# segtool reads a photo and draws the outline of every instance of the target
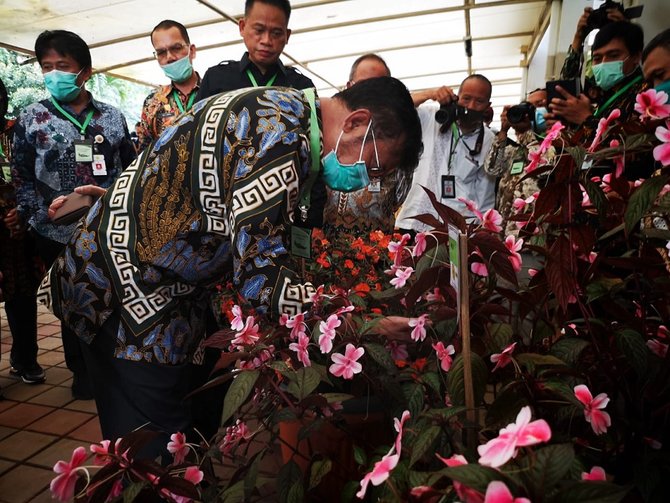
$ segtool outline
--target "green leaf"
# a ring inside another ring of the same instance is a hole
[[[303,367],[294,372],[287,387],[287,391],[299,400],[303,400],[315,390],[321,381],[319,372],[311,367]]]
[[[310,472],[310,477],[309,488],[310,490],[314,488],[320,484],[322,480],[332,469],[332,461],[327,458],[325,459],[316,461],[312,464]]]
[[[359,446],[355,445],[353,447],[353,453],[355,462],[360,466],[366,466],[367,464],[367,456],[365,450]]]
[[[505,480],[505,476],[500,472],[492,468],[475,464],[470,464],[447,468],[442,470],[448,477],[480,492],[485,493],[488,486],[491,481],[500,480]]]
[[[643,376],[647,374],[648,370],[648,363],[649,349],[646,345],[643,337],[636,331],[629,329],[625,329],[615,333],[616,342],[619,349],[624,356],[631,364],[639,376]]]
[[[544,391],[546,391],[575,405],[581,407],[583,406],[575,396],[573,387],[562,381],[546,380],[538,383]]]
[[[446,408],[431,408],[422,414],[426,417],[436,421],[445,422],[450,418],[465,412],[466,408],[462,406],[453,406]]]
[[[609,204],[604,192],[600,186],[585,176],[581,181],[588,195],[591,202],[597,210],[600,217],[603,218],[607,215]]]
[[[516,381],[513,381],[501,389],[493,402],[488,409],[486,416],[486,426],[490,428],[494,428],[509,424],[514,421],[520,409],[524,406],[529,404],[524,383]]]
[[[244,487],[245,481],[241,480],[226,489],[222,494],[220,498],[223,503],[243,503],[245,500]]]
[[[590,342],[584,339],[573,337],[563,337],[553,344],[549,352],[569,365],[575,365],[577,362],[581,353],[590,343]]]
[[[253,370],[249,371],[240,371],[233,380],[225,397],[221,423],[225,423],[244,403],[253,389],[256,382],[261,374],[258,370]]]
[[[258,487],[258,476],[261,462],[263,459],[264,450],[255,455],[247,473],[244,478],[244,492],[245,500],[249,498],[255,488]]]
[[[564,488],[557,493],[556,497],[552,499],[552,503],[572,503],[576,502],[583,503],[617,503],[621,501],[630,490],[630,487],[621,486],[602,481],[585,481],[576,483]]]
[[[520,365],[527,366],[534,365],[532,366],[549,365],[557,365],[566,366],[565,362],[555,356],[549,355],[545,355],[534,353],[521,353],[516,358]]]
[[[540,501],[543,494],[551,490],[565,475],[569,470],[575,457],[574,450],[572,444],[557,444],[534,450],[534,456],[529,456],[523,457],[519,463],[521,467],[520,473],[526,487],[529,491],[533,501]]]
[[[581,146],[573,146],[565,148],[571,156],[574,160],[574,164],[577,166],[582,166],[586,155],[586,149]]]
[[[425,372],[421,377],[422,381],[436,393],[441,394],[441,386],[442,382],[437,372]]]
[[[630,199],[624,215],[625,227],[626,234],[629,234],[642,217],[650,210],[655,200],[663,187],[668,181],[668,176],[656,176],[647,179],[634,191]]]
[[[492,323],[489,327],[489,335],[486,340],[486,343],[488,352],[494,353],[499,352],[506,347],[512,342],[513,333],[513,329],[511,325],[506,323]]]
[[[424,400],[424,394],[423,385],[413,382],[403,386],[403,393],[407,401],[409,410],[412,417],[417,417],[423,408]]]
[[[446,264],[449,263],[448,247],[443,243],[426,251],[420,258],[417,263],[415,271],[416,277],[418,277],[422,275],[424,271],[436,265]]]
[[[447,387],[451,400],[454,405],[465,405],[465,389],[464,366],[462,354],[459,354],[454,361],[447,377]],[[476,353],[471,353],[472,367],[472,377],[474,393],[475,405],[480,404],[485,391],[488,374],[488,370],[485,363]]]
[[[587,302],[589,303],[599,298],[610,295],[610,294],[615,288],[623,285],[623,281],[618,278],[610,278],[602,277],[588,284],[586,288],[587,296]]]
[[[411,450],[410,467],[419,460],[426,454],[442,431],[442,429],[438,426],[434,425],[422,430],[416,438],[411,447],[412,451]]]
[[[123,503],[132,503],[142,490],[146,485],[147,487],[147,482],[133,482],[128,487],[124,488],[123,495]]]
[[[374,361],[388,371],[396,372],[396,367],[394,362],[390,354],[389,350],[380,344],[374,343],[366,343],[362,345],[365,349],[366,353],[370,355]]]
[[[302,474],[299,467],[295,461],[291,460],[281,466],[278,476],[278,488],[279,501],[283,503],[289,503],[295,501],[302,501],[302,497],[299,499],[295,499],[298,495],[303,496],[302,478]]]

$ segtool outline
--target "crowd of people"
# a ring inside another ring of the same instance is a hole
[[[175,20],[160,21],[150,34],[156,60],[170,83],[154,90],[144,102],[134,144],[121,111],[98,100],[84,87],[93,72],[89,48],[78,35],[64,30],[44,31],[36,40],[35,51],[50,98],[27,106],[13,123],[3,126],[3,156],[12,160],[2,177],[15,188],[15,207],[0,208],[3,213],[1,258],[6,311],[13,338],[10,373],[28,383],[44,382],[45,374],[37,361],[36,296],[60,317],[66,364],[73,374],[72,397],[96,400],[103,436],[111,440],[145,424],[165,435],[193,427],[210,436],[219,426],[222,393],[195,394],[186,408],[185,397],[208,378],[218,355],[201,347],[201,341],[219,328],[210,304],[214,285],[228,281],[263,314],[299,313],[315,291],[292,267],[291,255],[309,256],[311,228],[423,232],[431,227],[414,217],[425,213],[439,219],[423,187],[431,188],[438,200],[469,219],[476,218],[464,200],[472,201],[481,212],[497,207],[503,217],[507,234],[517,232],[511,217],[513,200],[531,196],[543,182],[541,177],[524,177],[524,163],[557,119],[590,141],[600,118],[619,107],[622,121],[631,116],[636,94],[650,86],[668,92],[670,85],[670,29],[659,34],[645,47],[642,29],[614,10],[596,36],[586,66],[583,57],[590,8],[581,17],[560,78],[580,78],[588,65],[584,92],[574,96],[561,87],[550,102],[545,88],[529,92],[520,113],[505,105],[499,132],[490,130],[492,84],[484,74],[469,74],[455,91],[447,86],[410,93],[378,55],[364,54],[354,62],[345,89],[330,98],[317,97],[311,80],[279,59],[289,39],[290,3],[286,0],[247,0],[239,29],[247,50],[239,61],[225,61],[208,69],[202,77],[192,68],[197,51],[184,26]],[[76,194],[97,199],[84,218],[66,224],[54,221]],[[625,166],[632,176],[647,176],[655,169],[652,158]],[[164,436],[146,454],[158,455],[167,443]]]

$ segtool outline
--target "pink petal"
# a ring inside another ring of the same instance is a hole
[[[513,503],[514,499],[511,493],[503,481],[493,481],[489,483],[486,491],[484,503]]]
[[[518,436],[517,443],[518,446],[528,446],[537,444],[537,443],[549,441],[551,437],[551,428],[545,420],[540,419],[530,423],[522,429]]]
[[[574,387],[574,392],[577,399],[585,405],[590,405],[593,398],[591,393],[587,386],[582,384]]]
[[[597,481],[606,481],[606,472],[602,467],[598,466],[593,466],[589,473],[583,472],[581,475],[582,480]]]
[[[607,428],[611,426],[611,419],[608,413],[601,410],[596,409],[591,411],[587,418],[587,419],[591,424],[593,431],[598,435],[606,433]]]
[[[478,446],[477,450],[480,455],[479,464],[496,468],[502,466],[514,456],[516,449],[516,444],[512,435],[502,435],[491,440],[485,444]]]
[[[609,403],[609,399],[606,393],[600,393],[592,400],[590,406],[595,409],[604,409],[607,405]]]

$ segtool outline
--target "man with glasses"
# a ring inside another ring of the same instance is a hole
[[[424,150],[419,165],[415,171],[410,191],[398,215],[396,226],[403,230],[426,231],[432,227],[412,218],[417,215],[428,213],[439,219],[423,187],[430,189],[440,202],[457,211],[467,218],[474,216],[461,199],[471,200],[482,212],[493,208],[495,200],[495,178],[484,171],[484,162],[491,147],[494,136],[493,132],[483,124],[484,112],[489,108],[492,89],[490,81],[484,75],[474,74],[465,78],[460,86],[458,96],[447,86],[413,93],[413,98],[421,121]],[[422,103],[434,99],[433,103]]]
[[[193,68],[192,64],[196,54],[196,47],[191,43],[186,29],[181,23],[171,20],[162,20],[152,31],[150,36],[154,51],[154,55],[165,75],[171,80],[170,84],[162,86],[148,95],[142,109],[140,125],[137,129],[138,137],[138,151],[144,150],[152,141],[157,139],[165,128],[171,124],[177,116],[190,108],[194,102],[199,88],[200,78]]]
[[[246,0],[244,17],[239,21],[239,30],[247,50],[240,61],[223,61],[219,65],[209,68],[203,78],[198,95],[198,100],[223,92],[248,87],[281,86],[302,89],[314,87],[312,81],[293,68],[284,66],[279,58],[290,37],[291,31],[288,26],[291,10],[289,0]]]

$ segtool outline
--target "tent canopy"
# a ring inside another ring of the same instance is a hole
[[[522,89],[523,69],[531,58],[549,22],[551,0],[423,0],[416,2],[385,0],[293,0],[289,26],[293,31],[282,58],[285,64],[293,65],[314,81],[320,95],[331,96],[346,83],[351,65],[359,55],[373,51],[385,59],[394,76],[401,79],[412,91],[445,85],[456,87],[467,74],[477,72],[486,75],[493,83],[493,103],[498,116],[502,105],[518,102]],[[192,43],[198,48],[194,67],[202,76],[207,68],[227,59],[239,59],[244,50],[236,21],[243,15],[244,0],[4,0],[0,5],[1,46],[31,55],[37,35],[46,29],[66,29],[76,32],[89,44],[95,69],[144,84],[157,85],[167,81],[153,57],[149,34],[152,28],[163,19],[174,19],[187,26]],[[465,37],[471,37],[472,55],[469,59],[465,51]]]

